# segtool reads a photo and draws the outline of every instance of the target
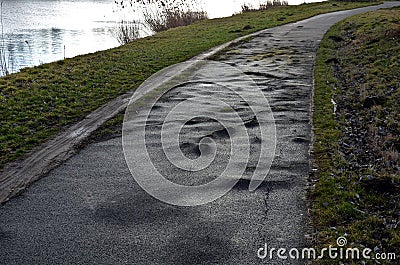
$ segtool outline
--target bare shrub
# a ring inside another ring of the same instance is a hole
[[[288,1],[284,0],[273,0],[273,6],[286,6],[288,5]]]
[[[194,23],[198,21],[207,19],[209,17],[205,11],[200,11],[184,10],[177,8],[173,8],[163,7],[162,9],[158,9],[154,11],[145,10],[143,14],[146,23],[152,31],[157,32],[164,31],[172,28],[189,25]]]
[[[241,12],[244,13],[249,12],[257,10],[249,4],[242,4],[241,7]]]
[[[242,13],[248,12],[261,10],[265,10],[278,6],[286,6],[288,5],[288,1],[284,0],[267,0],[266,2],[262,3],[257,7],[259,8],[254,8],[252,5],[248,4],[244,4],[240,7],[242,7]]]
[[[265,10],[269,9],[273,7],[273,2],[268,0],[268,2],[267,0],[264,4],[260,4],[259,10]]]
[[[117,26],[116,33],[116,37],[118,41],[121,45],[129,43],[139,38],[140,37],[141,27],[142,23],[135,21],[130,21],[122,20]]]
[[[189,25],[197,21],[203,20],[209,18],[206,12],[201,10],[197,0],[192,1],[182,0],[123,0],[114,2],[123,9],[130,7],[134,12],[137,15],[142,18],[146,28],[154,32],[158,32],[177,27]]]

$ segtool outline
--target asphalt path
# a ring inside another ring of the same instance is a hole
[[[182,151],[188,158],[196,158],[199,154],[198,139],[205,136],[213,139],[219,148],[215,160],[203,175],[193,175],[171,168],[159,144],[160,132],[159,127],[168,112],[181,102],[197,95],[205,96],[222,95],[240,115],[249,133],[251,154],[245,171],[231,191],[221,198],[201,206],[187,207],[170,205],[153,198],[140,187],[132,176],[125,161],[121,137],[88,145],[76,155],[35,183],[26,191],[0,207],[0,264],[265,264],[304,264],[302,260],[263,259],[257,258],[257,251],[266,244],[271,248],[300,248],[308,246],[307,237],[309,233],[306,194],[310,169],[311,115],[313,75],[313,66],[318,45],[324,34],[333,24],[351,15],[394,5],[399,3],[386,3],[382,5],[321,15],[295,23],[266,30],[250,40],[235,45],[216,56],[215,60],[234,67],[253,79],[269,102],[275,121],[277,140],[274,161],[266,178],[255,192],[249,192],[248,187],[260,156],[259,125],[254,118],[257,114],[250,111],[249,106],[234,95],[204,86],[187,85],[178,87],[168,92],[157,104],[149,120],[150,139],[148,153],[159,171],[164,172],[172,181],[187,185],[199,185],[210,181],[224,169],[227,163],[223,156],[229,148],[229,134],[215,121],[208,119],[193,120],[182,132]],[[235,82],[235,76],[224,76],[227,82]],[[191,109],[193,113],[204,106],[194,104]]]

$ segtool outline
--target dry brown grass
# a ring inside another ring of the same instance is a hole
[[[188,9],[174,8],[163,7],[154,11],[146,10],[144,12],[144,18],[146,23],[151,30],[155,32],[159,32],[178,27],[185,26],[195,23],[195,22],[207,19],[209,17],[205,11],[193,11]]]
[[[240,7],[242,7],[241,13],[256,11],[261,10],[267,10],[274,7],[281,6],[286,6],[288,5],[288,1],[284,0],[268,0],[263,3],[259,4],[259,6],[257,7],[255,7],[250,4],[244,4]]]

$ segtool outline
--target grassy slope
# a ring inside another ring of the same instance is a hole
[[[400,9],[372,12],[352,17],[334,26],[326,35],[321,44],[318,54],[315,73],[316,86],[314,100],[315,110],[313,119],[315,130],[314,156],[317,170],[313,179],[317,183],[311,194],[313,202],[313,218],[318,234],[318,244],[336,246],[336,237],[346,234],[350,245],[356,246],[364,245],[372,249],[378,247],[380,252],[395,252],[400,259],[400,189],[399,181],[400,121],[400,45]],[[336,101],[338,108],[337,114],[333,116],[333,106],[331,99]],[[326,264],[337,264],[337,261],[326,261]],[[374,260],[366,264],[376,264]],[[392,261],[386,264],[398,264]],[[362,264],[358,261],[353,264]]]
[[[298,6],[280,7],[261,12],[252,12],[227,18],[204,21],[190,26],[169,30],[118,48],[43,65],[33,68],[25,69],[20,72],[0,79],[0,169],[6,163],[17,158],[60,131],[64,128],[82,119],[89,113],[119,95],[136,87],[152,74],[167,66],[186,60],[212,47],[246,34],[266,28],[302,19],[322,13],[357,7],[368,4],[340,3],[325,2],[321,4],[311,4]],[[246,25],[251,25],[251,29],[243,30]]]

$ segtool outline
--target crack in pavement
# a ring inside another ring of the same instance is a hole
[[[265,244],[277,248],[307,247],[305,236],[308,230],[307,205],[305,197],[309,170],[309,151],[311,140],[311,104],[313,64],[319,41],[331,25],[350,15],[375,9],[379,7],[368,7],[361,9],[327,14],[263,31],[249,41],[232,46],[226,52],[218,54],[217,59],[238,68],[251,75],[269,101],[275,118],[278,138],[275,160],[265,181],[253,194],[247,190],[255,165],[251,159],[244,176],[227,195],[211,203],[195,207],[178,207],[165,204],[149,196],[134,181],[125,163],[120,137],[90,145],[51,172],[48,176],[33,184],[30,189],[0,207],[0,264],[196,264],[260,264],[268,262],[257,258],[257,250]],[[183,153],[195,157],[199,155],[199,138],[209,134],[223,146],[230,144],[226,134],[216,122],[205,119],[198,119],[191,122],[183,132],[185,142],[182,146]],[[158,130],[162,113],[175,103],[194,95],[206,96],[210,93],[201,89],[188,92],[182,88],[173,91],[156,106],[149,125]],[[248,124],[247,129],[252,131],[253,157],[257,158],[257,124],[247,106],[234,97],[229,98]],[[171,180],[191,185],[198,184],[200,180],[183,174],[171,174]],[[304,264],[302,260],[285,260],[273,259],[267,264]],[[169,167],[163,167],[164,159],[154,152],[153,158],[160,161],[160,170],[171,172]],[[160,148],[155,135],[153,141],[149,138],[150,148]],[[388,7],[399,4],[386,3],[380,7]],[[215,166],[223,169],[224,162]]]

